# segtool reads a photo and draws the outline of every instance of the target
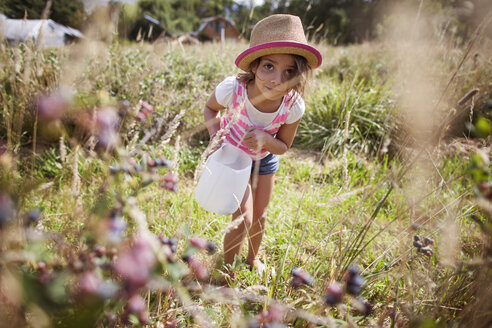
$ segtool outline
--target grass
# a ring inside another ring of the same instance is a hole
[[[139,290],[154,323],[176,320],[180,326],[244,326],[277,301],[284,305],[287,325],[306,328],[312,321],[321,326],[420,325],[427,320],[432,328],[449,321],[459,326],[473,310],[468,306],[486,298],[476,293],[487,281],[486,264],[476,265],[488,249],[479,222],[487,220],[477,203],[473,190],[475,181],[467,176],[470,158],[445,152],[446,148],[394,148],[392,155],[381,151],[384,138],[394,139],[400,124],[393,116],[399,105],[392,73],[393,64],[380,43],[340,48],[320,46],[327,61],[314,78],[306,103],[307,107],[294,149],[281,158],[260,256],[267,264],[266,274],[259,276],[244,265],[244,253],[234,267],[237,277],[224,292],[215,288],[222,278],[221,239],[231,218],[203,211],[194,200],[193,174],[206,144],[200,109],[218,81],[236,72],[230,64],[243,44],[228,44],[225,52],[217,44],[186,48],[114,43],[103,47],[96,56],[81,59],[67,49],[61,52],[35,52],[30,47],[0,48],[2,62],[0,80],[3,85],[0,139],[9,151],[0,154],[0,191],[17,200],[17,220],[0,228],[0,280],[7,281],[13,275],[19,279],[11,285],[26,290],[34,280],[37,288],[20,301],[3,282],[0,287],[5,297],[0,299],[0,318],[10,318],[15,326],[34,326],[31,316],[38,315],[55,327],[71,321],[67,313],[81,315],[80,324],[104,326],[111,324],[105,314],[117,313],[122,324],[128,311],[128,280],[104,268],[115,259],[107,255],[94,260],[96,245],[116,248],[121,259],[136,231],[150,231],[154,242],[158,234],[179,239],[176,264],[164,258],[164,245],[157,249],[157,261],[145,287]],[[87,146],[88,131],[79,131],[78,115],[97,113],[101,106],[117,107],[126,99],[131,107],[118,129],[123,143],[112,156]],[[44,135],[32,107],[34,96],[54,89],[64,81],[76,90],[70,115],[64,116],[62,133],[51,139]],[[323,302],[331,280],[343,281],[346,269],[357,263],[366,281],[362,296],[375,306],[370,316],[362,316],[349,296],[338,307],[328,307]],[[97,318],[86,317],[80,308],[91,294],[79,294],[84,276],[91,272],[115,284],[123,294],[96,304]],[[218,254],[193,253],[211,272],[211,278],[199,284],[186,273],[191,269],[180,257],[190,250],[188,238],[196,234],[217,244]],[[485,88],[487,65],[473,69],[468,60],[452,82],[453,96],[446,101],[448,111],[468,86]],[[175,166],[151,172],[110,174],[109,166],[130,163],[131,156],[140,164],[162,155],[173,160]],[[120,207],[129,228],[119,243],[107,242],[110,211]],[[291,269],[299,266],[314,276],[314,285],[295,289],[291,285]],[[434,238],[433,256],[427,257],[413,247],[413,235]],[[448,78],[463,51],[455,48],[438,68],[441,75]],[[141,124],[134,119],[139,99],[148,100],[156,110]],[[42,208],[42,217],[34,231],[21,225],[29,209]],[[180,178],[176,193],[160,187],[162,177],[171,170]],[[52,279],[44,285],[38,262],[45,262]],[[163,126],[147,142],[139,144],[160,122]],[[486,182],[488,163],[477,164]],[[138,315],[132,313],[126,319],[138,326]],[[46,306],[53,302],[60,307],[59,313]],[[184,110],[178,126],[172,122]],[[21,254],[20,260],[12,260],[12,254]],[[169,130],[171,139],[163,140]]]

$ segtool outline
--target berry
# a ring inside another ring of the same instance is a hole
[[[360,275],[355,275],[357,276],[354,276],[346,282],[347,284],[347,292],[352,295],[356,296],[360,294],[364,280]]]
[[[39,98],[37,105],[39,119],[43,121],[52,121],[60,119],[64,114],[68,106],[68,101],[60,95],[53,94],[55,95],[45,95]]]
[[[147,311],[143,311],[139,313],[138,318],[140,323],[144,325],[150,325],[152,323],[148,312]]]
[[[196,278],[199,280],[204,280],[208,278],[209,276],[209,272],[205,265],[202,262],[195,258],[191,256],[184,256],[183,259],[186,263],[187,262]]]
[[[203,238],[195,236],[192,236],[189,241],[192,246],[200,250],[206,250],[210,253],[208,254],[212,254],[215,252],[216,248],[215,244]]]
[[[266,324],[271,323],[281,323],[283,320],[285,316],[285,310],[281,305],[277,304],[271,304],[269,308],[266,310],[261,311],[259,315],[259,321]]]
[[[422,247],[423,247],[423,246],[422,242],[421,242],[417,240],[416,239],[413,243],[413,247],[414,246],[419,249]]]
[[[428,246],[427,246],[420,248],[420,252],[421,252],[425,255],[429,257],[431,257],[433,253],[432,249]]]
[[[41,262],[41,261],[37,263],[37,270],[40,272],[44,272],[42,273],[46,272],[46,264],[45,262]]]
[[[421,239],[420,235],[415,235],[414,237],[414,241],[420,241]]]
[[[434,240],[428,237],[427,236],[424,240],[424,246],[432,245],[434,244]]]
[[[103,246],[96,246],[95,248],[95,252],[97,257],[102,257],[106,255],[106,248]]]
[[[139,314],[146,309],[146,305],[145,301],[140,295],[136,294],[135,294],[128,299],[127,304],[127,308],[129,312],[135,314]]]
[[[159,161],[160,159],[161,166],[162,166],[167,168],[171,166],[171,164],[164,156],[160,156]]]
[[[40,219],[42,211],[41,209],[33,209],[28,212],[27,217],[29,223],[35,223]]]
[[[365,316],[369,315],[372,311],[373,309],[373,305],[367,302],[368,301],[361,297],[357,298],[357,307],[360,312]]]
[[[141,172],[143,169],[142,165],[138,164],[135,164],[133,167],[136,172]]]
[[[164,177],[161,182],[161,187],[170,191],[176,192],[177,190],[177,184],[179,180],[178,177],[170,172],[168,172]]]
[[[328,287],[327,293],[325,296],[325,303],[330,306],[334,306],[339,303],[341,302],[343,295],[343,291],[341,285],[336,281],[332,281]]]
[[[81,278],[79,282],[79,289],[82,294],[87,294],[94,295],[98,294],[98,293],[103,282],[101,278],[94,272],[86,272]]]
[[[356,276],[360,274],[360,270],[359,269],[356,265],[352,265],[349,269],[348,274],[349,272],[349,276]]]
[[[292,286],[295,288],[297,288],[304,284],[305,284],[312,287],[314,279],[313,278],[308,272],[300,268],[294,267],[291,272],[291,273],[293,277]]]

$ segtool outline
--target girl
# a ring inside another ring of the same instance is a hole
[[[236,77],[228,77],[218,85],[206,103],[204,110],[204,118],[212,140],[218,134],[227,142],[249,154],[253,158],[252,176],[239,209],[232,216],[233,220],[243,215],[243,221],[238,227],[227,232],[224,238],[224,263],[228,269],[233,263],[236,255],[240,254],[244,239],[248,235],[248,252],[247,261],[250,266],[260,272],[264,271],[264,265],[258,258],[258,252],[265,229],[267,208],[273,191],[274,176],[279,164],[278,155],[285,153],[291,146],[299,123],[305,108],[302,97],[307,74],[321,64],[322,58],[319,51],[307,44],[301,21],[297,16],[283,14],[270,16],[258,22],[252,30],[249,48],[240,54],[235,61],[236,66],[245,71]],[[227,109],[225,115],[219,120],[219,111]],[[230,129],[224,129],[229,122]]]

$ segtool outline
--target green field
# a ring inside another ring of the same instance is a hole
[[[260,254],[268,269],[261,275],[251,271],[241,257],[234,266],[235,280],[224,274],[221,247],[224,230],[230,228],[230,217],[205,212],[193,198],[201,155],[209,142],[201,111],[209,94],[224,77],[238,73],[232,62],[246,44],[236,43],[198,45],[102,43],[80,44],[57,50],[35,50],[32,46],[0,47],[0,319],[14,327],[122,327],[127,325],[161,327],[275,327],[361,327],[487,327],[490,323],[490,211],[491,183],[489,157],[492,58],[491,41],[479,34],[462,45],[447,42],[435,43],[409,38],[397,43],[390,39],[343,47],[319,45],[325,62],[313,75],[306,97],[306,110],[292,149],[282,156]],[[360,298],[346,293],[339,304],[330,307],[325,301],[334,280],[345,286],[346,271],[356,265],[365,281]],[[292,269],[298,267],[313,276],[313,286],[292,287]],[[191,236],[200,236],[216,244],[217,253],[209,254],[189,245]],[[152,105],[155,111],[141,121],[136,119],[142,99]],[[414,245],[415,234],[434,242],[419,253]],[[179,179],[176,189],[162,181],[168,173]],[[105,125],[106,115],[118,122],[116,130]],[[164,238],[177,238],[176,254],[171,253],[170,241]],[[155,166],[155,159],[164,156],[170,165]],[[48,106],[38,99],[48,94]],[[198,279],[205,268],[210,274]],[[182,259],[192,255],[194,262]],[[100,148],[109,145],[111,152]]]

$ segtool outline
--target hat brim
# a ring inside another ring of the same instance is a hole
[[[322,62],[322,57],[319,51],[313,47],[303,43],[288,41],[274,41],[254,46],[244,51],[237,57],[235,62],[236,66],[245,71],[248,71],[251,62],[260,57],[273,54],[288,54],[299,55],[306,58],[308,65],[313,69],[319,67]]]

